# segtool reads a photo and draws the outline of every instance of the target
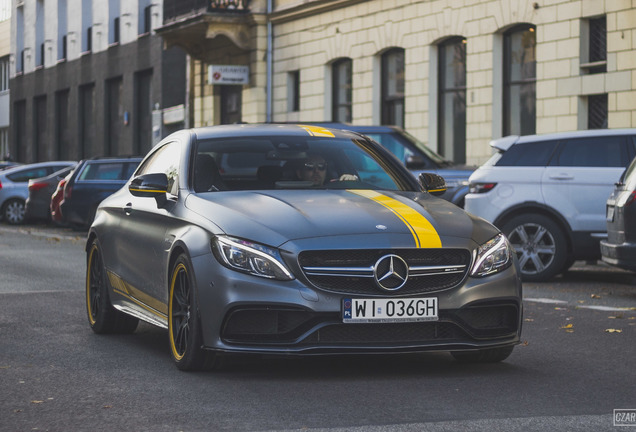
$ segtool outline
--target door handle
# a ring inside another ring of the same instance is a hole
[[[550,179],[555,180],[573,180],[574,178],[574,177],[566,173],[561,173],[563,174],[553,175],[549,176]]]
[[[127,203],[125,207],[124,208],[124,212],[126,215],[130,215],[131,214],[133,210],[132,207],[132,203]]]

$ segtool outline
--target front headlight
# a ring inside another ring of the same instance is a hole
[[[473,267],[471,271],[471,276],[476,277],[482,277],[502,271],[507,268],[512,264],[512,249],[509,244],[507,238],[501,233],[480,246],[476,252],[476,256]]]
[[[281,261],[280,256],[276,250],[262,245],[242,240],[226,237],[216,237],[213,241],[213,246],[217,253],[215,254],[221,263],[232,269],[253,275],[278,280],[290,280],[294,279],[293,275],[289,272]]]

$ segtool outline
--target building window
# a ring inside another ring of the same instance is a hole
[[[116,44],[120,42],[120,4],[119,0],[109,0],[109,44]]]
[[[592,95],[588,96],[588,129],[604,129],[608,128],[608,94],[601,94],[599,95]]]
[[[16,64],[16,72],[20,73],[24,72],[24,18],[24,6],[16,7],[16,51],[17,55]]]
[[[67,30],[68,32],[67,23],[67,0],[58,0],[58,31],[57,42],[58,46],[57,55],[57,60],[65,60],[67,57]]]
[[[341,59],[332,64],[332,120],[335,122],[352,122],[352,63],[351,59]]]
[[[582,73],[589,74],[605,73],[607,70],[607,33],[606,16],[583,20],[581,24],[581,65]]]
[[[300,71],[296,70],[288,73],[288,81],[287,85],[288,87],[288,112],[298,112],[300,109]]]
[[[151,10],[152,12],[151,0],[139,0],[138,5],[138,35],[146,34],[151,32]]]
[[[384,125],[395,125],[400,127],[404,127],[404,116],[405,112],[404,97],[405,82],[404,67],[404,49],[396,48],[383,53],[381,61],[381,78],[382,82],[381,99],[381,123]]]
[[[457,163],[466,163],[466,38],[456,37],[443,42],[439,47],[439,81],[438,118],[439,122],[438,147],[441,154]]]
[[[0,0],[0,22],[8,20],[11,18],[12,6],[12,1],[10,0]]]
[[[531,25],[524,25],[515,27],[504,34],[504,77],[503,126],[503,135],[524,135],[535,134],[536,128],[536,36],[535,27]]]
[[[45,60],[45,52],[44,33],[45,13],[44,4],[43,0],[38,0],[36,3],[36,21],[35,30],[36,42],[35,46],[37,47],[36,54],[36,67],[40,66],[44,66]]]
[[[83,34],[82,43],[82,52],[90,52],[92,49],[92,0],[82,0],[82,36]]]
[[[0,92],[9,91],[10,69],[10,56],[5,56],[0,59]]]

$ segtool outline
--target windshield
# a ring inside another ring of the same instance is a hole
[[[395,133],[364,133],[369,137],[385,147],[398,157],[401,161],[406,162],[408,157],[414,155],[413,151],[410,147],[414,147],[439,166],[446,166],[454,164],[450,161],[446,160],[440,155],[429,148],[423,143],[413,136],[402,130],[401,134]]]
[[[338,138],[287,136],[276,137],[262,137],[228,138],[203,141],[198,143],[195,159],[195,166],[193,183],[196,192],[232,190],[279,189],[372,189],[404,190],[409,188],[409,183],[401,174],[375,153],[366,140],[350,140]]]

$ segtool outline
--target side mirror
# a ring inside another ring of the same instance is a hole
[[[405,165],[408,169],[415,170],[421,170],[426,168],[426,160],[422,157],[418,155],[410,155],[406,157]]]
[[[438,196],[442,195],[446,192],[447,188],[444,178],[437,174],[429,173],[424,172],[419,175],[419,181],[425,191],[429,192],[433,195]]]
[[[134,178],[129,185],[129,190],[132,195],[139,197],[148,197],[152,198],[165,197],[165,195],[168,191],[168,179],[166,174],[160,173],[154,174],[145,174]]]

